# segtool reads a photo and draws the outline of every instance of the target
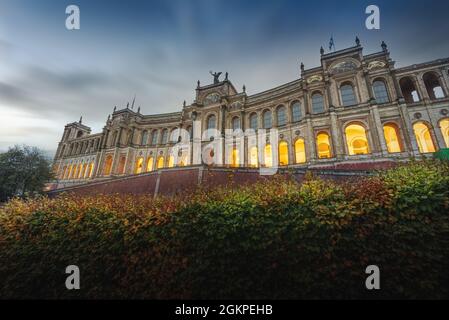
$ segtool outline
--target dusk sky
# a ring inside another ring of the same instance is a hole
[[[299,64],[302,60],[308,69],[320,65],[319,48],[326,48],[333,33],[337,50],[353,46],[356,34],[361,39],[365,54],[380,51],[380,42],[385,40],[398,67],[430,60],[449,57],[449,0],[435,1],[357,1],[207,0],[120,1],[102,0],[0,0],[0,151],[4,151],[10,146],[23,143],[39,147],[50,153],[55,151],[65,124],[76,121],[83,115],[83,123],[91,127],[94,133],[100,131],[115,105],[122,107],[136,95],[136,107],[140,105],[144,114],[151,114],[181,111],[183,99],[189,103],[193,101],[197,79],[204,85],[212,82],[209,70],[229,72],[229,78],[239,91],[246,84],[248,94],[253,94],[299,78]],[[66,7],[71,4],[79,5],[81,13],[81,30],[68,31],[65,26]],[[365,8],[372,3],[381,8],[381,30],[365,29]]]

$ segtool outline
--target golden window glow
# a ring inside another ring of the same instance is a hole
[[[120,159],[118,171],[118,174],[123,174],[125,173],[126,157],[121,157]]]
[[[88,164],[87,163],[83,165],[82,173],[80,178],[86,178],[86,176]]]
[[[435,152],[435,148],[430,132],[429,127],[425,124],[421,122],[420,122],[413,124],[413,127],[416,139],[418,144],[419,150],[422,153],[430,153]]]
[[[249,159],[250,161],[249,165],[252,167],[258,167],[258,148],[255,146],[253,146],[250,150],[250,155]]]
[[[112,156],[108,156],[105,161],[104,174],[105,176],[106,174],[106,176],[111,174],[112,164]]]
[[[168,168],[173,168],[174,166],[174,156],[172,155],[170,155],[168,159]]]
[[[307,162],[306,161],[305,144],[304,139],[300,138],[302,139],[297,139],[295,143],[295,153],[296,163],[298,164]]]
[[[82,178],[82,164],[79,164],[78,167],[76,174],[77,172],[77,174],[75,178],[80,179]]]
[[[154,163],[153,157],[149,157],[147,161],[146,171],[149,172],[153,170],[153,161]]]
[[[143,157],[142,159],[141,157],[136,160],[135,170],[135,174],[139,174],[143,172]]]
[[[272,167],[273,165],[272,152],[272,148],[269,144],[265,146],[264,151],[264,163],[265,167]]]
[[[164,168],[164,157],[162,156],[161,155],[158,159],[157,165],[157,169],[161,169]]]
[[[394,124],[387,124],[383,127],[384,131],[384,135],[387,146],[388,152],[391,153],[397,153],[402,152],[401,145],[399,139],[399,135],[397,126]]]
[[[91,178],[93,174],[93,170],[94,164],[92,163],[90,163],[88,171],[88,178]]]
[[[233,148],[233,149],[230,155],[230,163],[231,167],[239,167],[239,161],[240,163],[239,156],[239,152],[237,148]]]
[[[317,147],[318,155],[319,159],[322,159],[331,158],[331,154],[330,139],[328,134],[323,132],[317,135]]]
[[[441,121],[440,122],[440,126],[443,137],[445,141],[446,147],[449,148],[449,119],[445,119]]]
[[[364,127],[357,124],[353,124],[346,127],[345,132],[349,154],[350,155],[364,155],[369,154],[368,139],[367,141],[366,131]]]
[[[279,162],[281,166],[285,166],[289,164],[288,146],[287,142],[283,141],[282,140],[279,144]]]
[[[62,173],[60,177],[61,179],[65,179],[67,172],[67,166],[64,166],[63,169]]]
[[[68,171],[66,178],[66,179],[70,179],[72,174],[73,167],[74,166],[70,165]]]

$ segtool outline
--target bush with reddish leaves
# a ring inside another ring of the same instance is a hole
[[[211,191],[199,191],[192,195],[182,197],[153,199],[149,196],[106,196],[78,197],[62,195],[54,199],[42,198],[26,200],[13,200],[0,210],[0,298],[59,298],[238,299],[403,298],[447,298],[449,278],[449,165],[441,162],[420,162],[401,166],[355,182],[341,184],[310,178],[299,184],[292,179],[280,178],[247,186],[222,188]],[[79,266],[81,273],[81,290],[68,291],[65,287],[65,266],[73,264]],[[381,272],[381,291],[368,291],[365,287],[367,265],[378,265]]]

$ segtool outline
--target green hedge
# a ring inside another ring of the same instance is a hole
[[[301,185],[289,179],[278,178],[246,187],[229,187],[211,191],[203,190],[187,197],[153,199],[141,196],[102,196],[78,198],[65,194],[55,199],[13,200],[0,212],[0,298],[58,298],[237,299],[405,298],[447,298],[449,294],[449,165],[441,162],[422,162],[401,166],[373,177],[349,183],[336,183],[308,177]],[[76,264],[81,268],[81,291],[68,291],[65,287],[65,266]],[[365,287],[365,268],[372,264],[379,266],[381,273],[381,291],[368,291]]]

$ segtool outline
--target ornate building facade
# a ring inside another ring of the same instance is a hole
[[[271,167],[274,159],[282,167],[320,167],[333,166],[337,163],[350,163],[405,160],[414,157],[422,157],[443,148],[449,148],[449,58],[396,69],[385,42],[378,53],[365,55],[358,40],[354,47],[326,54],[321,49],[321,66],[307,70],[301,63],[299,79],[264,92],[248,96],[244,86],[242,91],[237,91],[226,74],[224,81],[219,80],[220,74],[214,73],[214,84],[202,86],[198,81],[195,101],[191,104],[184,104],[180,112],[156,115],[144,115],[128,106],[120,110],[114,109],[101,133],[94,134],[81,121],[67,124],[57,150],[54,165],[60,187],[113,177],[137,174],[165,168],[203,164],[238,167]],[[252,131],[237,141],[225,139],[225,129]],[[261,141],[257,132],[262,129],[275,131],[278,139],[275,145],[268,140]],[[222,149],[230,147],[229,158]],[[200,157],[205,153],[210,160]]]

